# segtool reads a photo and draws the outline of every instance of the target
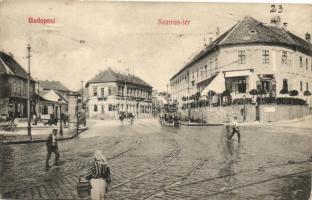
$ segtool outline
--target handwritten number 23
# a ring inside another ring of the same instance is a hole
[[[278,5],[278,8],[276,8],[276,5],[271,5],[270,13],[273,13],[277,11],[278,13],[282,13],[283,9],[282,5]]]

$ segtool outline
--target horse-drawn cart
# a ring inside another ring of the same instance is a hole
[[[175,102],[167,104],[161,109],[161,111],[159,115],[159,121],[161,125],[162,126],[166,126],[179,127],[180,125],[180,119],[177,112],[177,106]]]

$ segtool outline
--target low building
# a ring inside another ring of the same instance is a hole
[[[88,96],[87,103],[87,114],[89,118],[107,119],[108,118],[118,118],[118,113],[122,111],[132,112],[136,117],[152,117],[152,87],[147,83],[138,77],[132,74],[124,74],[113,71],[110,67],[98,74],[93,78],[86,83],[87,92]]]
[[[8,115],[15,118],[23,118],[27,117],[27,84],[28,74],[20,64],[16,62],[16,60],[10,55],[0,51],[0,115]],[[35,93],[35,85],[36,81],[30,76],[30,88],[31,108],[31,112],[35,112],[35,106],[36,102],[34,101]]]
[[[65,114],[69,113],[68,112],[68,101],[67,97],[72,91],[62,84],[61,82],[57,81],[47,81],[49,80],[42,81],[38,80],[37,95],[38,93],[37,100],[37,105],[36,109],[37,113],[37,117],[39,117],[39,119],[46,120],[51,118],[52,117],[58,118],[60,117],[60,113]],[[60,107],[59,100],[60,99],[62,100],[62,104]]]
[[[307,91],[311,91],[312,81],[312,46],[309,32],[305,36],[305,40],[299,37],[287,30],[286,23],[282,26],[276,24],[267,25],[251,17],[246,17],[213,41],[180,70],[170,79],[170,91],[171,97],[179,102],[180,107],[182,107],[184,97],[190,97],[198,92],[202,96],[207,94],[211,90],[219,94],[227,90],[231,95],[233,100],[237,98],[250,97],[249,91],[255,89],[259,91],[264,91],[268,97],[273,98],[287,96],[287,94],[281,94],[282,89],[288,91],[296,89],[299,93],[297,97],[306,100],[311,107],[312,103],[311,97],[306,97]]]
[[[159,114],[161,109],[164,108],[165,105],[169,103],[170,99],[170,95],[166,92],[159,92],[156,90],[155,89],[152,93],[153,110],[153,114],[155,118],[158,114]]]

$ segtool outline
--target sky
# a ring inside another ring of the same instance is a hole
[[[27,44],[31,44],[31,73],[33,78],[40,80],[60,81],[69,88],[75,91],[81,87],[81,80],[85,83],[101,71],[109,67],[116,71],[133,73],[152,85],[157,90],[166,91],[169,79],[203,48],[205,43],[211,38],[215,38],[218,26],[221,34],[226,31],[246,16],[250,16],[265,23],[269,23],[270,19],[277,13],[270,13],[271,4],[222,3],[142,2],[120,2],[65,0],[52,1],[16,0],[1,0],[0,5],[0,50],[12,54],[17,61],[27,70]],[[303,38],[306,32],[312,32],[312,4],[282,4],[284,10],[279,14],[283,22],[288,22],[288,30]],[[158,24],[158,19],[179,20],[185,19],[190,21],[189,25],[167,26]],[[34,24],[28,22],[28,17],[39,18],[55,18],[55,24],[51,25]]]

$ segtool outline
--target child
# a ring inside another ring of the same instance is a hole
[[[237,120],[237,116],[234,116],[234,119],[232,123],[232,133],[230,137],[229,138],[230,141],[236,132],[238,138],[238,142],[240,142],[240,133],[238,124]]]

